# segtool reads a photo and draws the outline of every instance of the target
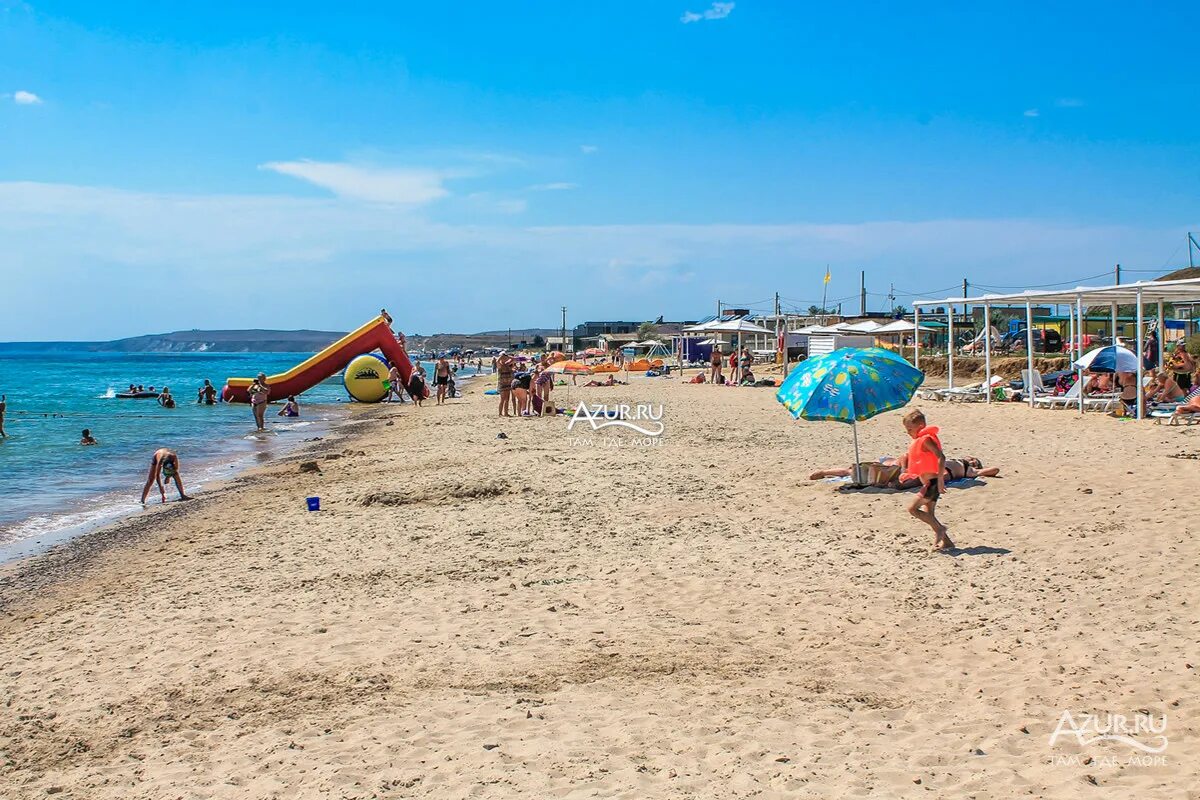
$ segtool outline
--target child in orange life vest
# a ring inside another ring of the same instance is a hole
[[[938,428],[928,426],[921,410],[913,410],[903,417],[904,427],[912,440],[907,454],[902,461],[903,473],[900,480],[917,478],[922,484],[917,496],[908,509],[910,514],[929,525],[935,533],[935,551],[945,551],[955,548],[945,526],[938,521],[935,515],[935,506],[940,496],[944,491],[945,458],[938,436]]]

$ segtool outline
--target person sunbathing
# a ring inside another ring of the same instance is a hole
[[[1083,387],[1082,391],[1085,396],[1100,394],[1108,394],[1113,391],[1112,378],[1109,373],[1092,373]]]
[[[945,481],[994,477],[998,476],[1000,471],[999,467],[984,468],[981,459],[972,455],[956,459],[945,459]],[[852,467],[817,470],[809,476],[809,480],[819,480],[832,477],[851,477],[853,473]],[[888,456],[880,459],[876,463],[881,467],[892,467],[901,466],[901,459]],[[888,483],[893,488],[911,488],[919,484],[919,481],[905,481],[894,480]],[[869,463],[868,467],[876,466]]]
[[[606,381],[598,381],[593,379],[583,385],[587,387],[612,386],[616,384],[615,378],[610,374]]]
[[[1179,386],[1170,372],[1163,370],[1157,374],[1154,382],[1148,388],[1148,403],[1173,403],[1184,397],[1184,392]]]
[[[1188,392],[1181,400],[1179,404],[1173,408],[1169,421],[1174,424],[1184,417],[1194,414],[1200,414],[1200,381],[1194,381],[1193,387]],[[1200,379],[1200,370],[1198,370],[1195,377]]]
[[[1000,471],[998,467],[984,468],[981,459],[973,456],[966,456],[960,459],[949,459],[945,461],[946,481],[992,477],[998,476]]]

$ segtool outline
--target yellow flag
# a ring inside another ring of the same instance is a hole
[[[830,282],[831,276],[830,272],[828,267],[827,266],[827,271],[824,277],[823,282],[824,284],[828,284]]]

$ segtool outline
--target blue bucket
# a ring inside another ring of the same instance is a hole
[[[308,511],[313,512],[320,510],[320,501],[319,497],[306,497],[307,507]]]

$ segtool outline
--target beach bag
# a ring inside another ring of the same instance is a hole
[[[899,465],[884,465],[877,462],[860,462],[856,467],[851,477],[853,485],[862,486],[868,486],[880,488],[893,488],[898,481],[902,470]]]

